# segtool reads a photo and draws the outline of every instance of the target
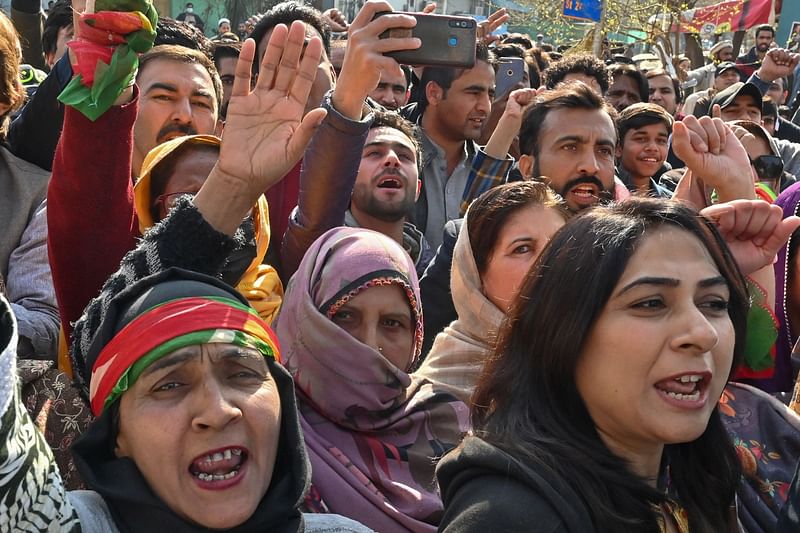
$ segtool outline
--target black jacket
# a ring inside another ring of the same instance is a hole
[[[461,446],[442,460],[437,467],[437,476],[444,504],[444,515],[438,531],[449,533],[523,532],[532,533],[589,533],[595,530],[591,518],[580,497],[570,487],[568,482],[543,469],[534,469],[518,461],[500,449],[477,437],[471,436],[464,439]]]

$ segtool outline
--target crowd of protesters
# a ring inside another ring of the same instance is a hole
[[[605,60],[521,34],[492,35],[509,17],[502,8],[478,25],[474,64],[464,68],[399,64],[390,54],[422,46],[408,31],[417,21],[381,0],[368,0],[350,22],[336,8],[323,12],[291,0],[235,24],[223,17],[210,29],[189,2],[175,20],[157,14],[150,0],[56,0],[42,13],[39,1],[12,0],[11,17],[0,18],[0,531],[554,532],[626,531],[688,533],[800,531],[800,266],[800,54],[775,45],[773,27],[754,28],[755,46],[737,59],[730,41],[720,41],[708,50],[708,65],[654,65],[616,54]],[[521,59],[525,75],[501,92],[496,90],[500,59]]]

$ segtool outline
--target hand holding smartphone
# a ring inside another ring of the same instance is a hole
[[[462,68],[472,68],[475,63],[477,22],[469,17],[450,16],[419,13],[401,13],[416,18],[416,26],[412,28],[391,28],[380,35],[381,39],[416,37],[423,43],[418,49],[385,53],[399,63],[414,66],[440,66]],[[390,12],[378,12],[375,18],[388,14]]]
[[[525,69],[527,66],[522,58],[515,57],[499,58],[496,72],[495,89],[495,100],[500,100],[504,97],[523,82]]]

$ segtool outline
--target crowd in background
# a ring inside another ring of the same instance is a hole
[[[509,17],[502,8],[477,25],[471,66],[404,65],[392,57],[424,44],[410,31],[417,19],[380,0],[368,0],[352,19],[291,0],[242,21],[221,18],[211,29],[188,2],[176,20],[157,14],[151,0],[54,0],[43,13],[38,0],[12,0],[11,15],[0,20],[0,531],[299,531],[462,532],[497,531],[787,532],[800,530],[800,253],[800,54],[776,45],[772,26],[753,27],[754,46],[737,58],[729,40],[710,46],[705,66],[606,49],[602,59],[538,35],[495,32]]]

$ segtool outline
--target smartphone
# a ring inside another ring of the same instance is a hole
[[[374,17],[395,13],[413,16],[418,20],[415,28],[392,28],[382,33],[379,38],[397,38],[416,37],[421,40],[421,47],[414,50],[404,50],[384,54],[395,59],[398,63],[413,66],[441,66],[461,68],[472,68],[475,63],[477,28],[477,22],[469,17],[452,16],[417,13],[389,12],[379,12]]]
[[[522,58],[515,57],[499,58],[496,72],[495,91],[495,99],[500,99],[523,82],[524,76],[524,70],[527,66]]]

